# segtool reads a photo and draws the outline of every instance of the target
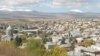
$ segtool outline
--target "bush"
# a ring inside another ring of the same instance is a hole
[[[67,50],[65,48],[53,47],[55,48],[51,49],[51,51],[46,53],[44,56],[67,56]]]
[[[1,42],[0,45],[0,56],[3,56],[1,55],[6,56],[28,56],[29,54],[23,50],[20,49],[15,46],[14,42]]]
[[[43,56],[44,52],[45,54],[45,49],[43,44],[42,44],[40,40],[29,40],[27,44],[28,44],[27,47],[27,51],[31,53],[31,55],[38,56]]]
[[[84,47],[88,47],[95,44],[93,40],[84,40],[82,43],[82,44]]]
[[[19,49],[12,40],[12,42],[1,42],[0,45],[0,56],[3,56],[1,55],[6,56],[67,56],[67,49],[63,48],[55,47],[53,49],[52,48],[50,52],[46,52],[46,51],[43,44],[41,40],[36,40],[32,39],[34,40],[28,40],[27,43],[27,47],[24,49]]]

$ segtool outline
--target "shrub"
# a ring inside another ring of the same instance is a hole
[[[6,56],[28,56],[28,53],[23,50],[20,49],[15,46],[13,42],[1,42],[0,45],[0,56],[3,56],[1,55]]]
[[[27,51],[31,53],[31,55],[38,56],[43,56],[44,52],[45,54],[45,49],[43,45],[40,40],[36,40],[32,39],[34,40],[29,40],[27,44]]]
[[[88,47],[94,44],[95,44],[93,40],[84,40],[82,43],[82,44],[84,47]]]
[[[63,48],[55,47],[52,49],[51,50],[51,51],[46,53],[44,56],[67,56],[67,49]]]

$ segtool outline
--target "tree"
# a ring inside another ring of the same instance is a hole
[[[65,44],[65,40],[67,40],[63,37],[61,41],[62,44]]]
[[[73,50],[74,51],[73,54],[75,54],[75,44],[77,42],[76,39],[78,37],[71,37],[70,36],[69,41],[71,44],[71,48],[70,46],[71,50]]]
[[[42,43],[44,43],[44,44],[48,41],[47,37],[42,37]]]

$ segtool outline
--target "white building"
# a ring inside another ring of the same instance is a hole
[[[52,48],[54,45],[52,42],[46,42],[45,47],[47,50]]]

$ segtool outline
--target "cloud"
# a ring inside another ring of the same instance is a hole
[[[96,0],[53,0],[51,4],[50,2],[50,7],[53,8],[64,8],[62,7],[69,9],[70,10],[75,9],[77,9],[82,10],[80,9],[90,11],[97,9],[95,8],[100,9],[100,1]]]
[[[65,6],[66,6],[67,1],[65,0],[53,0],[49,5],[50,7],[55,8],[59,8]]]
[[[76,9],[70,10],[72,12],[78,12],[83,13],[83,11]]]
[[[23,8],[19,9],[12,8],[8,8],[4,7],[6,8],[1,8],[0,11],[33,11],[30,9],[21,9]]]
[[[17,10],[17,9],[19,10],[23,10],[26,9],[24,10],[29,11],[32,7],[39,6],[43,3],[41,2],[44,2],[44,0],[0,0],[0,10],[6,10],[13,11],[14,9]]]
[[[40,0],[2,0],[0,3],[0,5],[11,7],[14,6],[20,6],[29,5],[33,4],[31,5],[36,5],[42,1]]]
[[[18,11],[24,10],[29,11],[35,8],[35,7],[39,7],[44,8],[44,7],[53,8],[67,8],[68,10],[72,10],[76,9],[80,10],[93,11],[94,9],[94,12],[96,8],[96,10],[100,10],[100,1],[96,0],[0,0],[0,10],[7,10],[11,11],[16,10],[20,10]]]

